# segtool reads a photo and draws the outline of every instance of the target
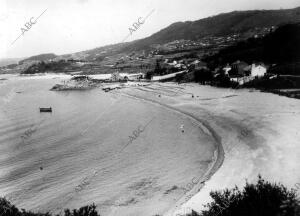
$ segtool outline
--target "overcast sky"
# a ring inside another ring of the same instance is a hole
[[[109,44],[118,43],[122,41],[129,33],[129,29],[133,23],[138,21],[139,17],[144,17],[153,10],[154,11],[140,28],[128,37],[126,41],[130,41],[148,36],[173,23],[179,21],[195,20],[225,12],[236,10],[269,9],[281,9],[292,8],[300,6],[299,0],[186,0],[76,0],[0,0],[0,58],[27,57],[43,53],[48,53],[63,54],[86,50]],[[25,29],[25,22],[34,21],[42,12],[43,14],[30,29],[22,35],[21,27]],[[20,38],[12,44],[13,40]]]

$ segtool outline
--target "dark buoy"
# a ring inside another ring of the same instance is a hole
[[[157,96],[160,97],[161,97],[161,95]]]
[[[43,167],[41,165],[40,170],[43,170]]]

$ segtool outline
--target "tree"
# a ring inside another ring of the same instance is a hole
[[[49,213],[35,213],[28,211],[27,211],[24,209],[20,210],[9,202],[9,201],[4,198],[0,198],[0,216],[51,216],[51,214]],[[69,209],[65,209],[64,211],[64,215],[61,216],[100,216],[96,210],[96,205],[94,204],[91,205],[85,206],[78,209],[79,210],[75,209],[71,211]]]
[[[175,81],[179,83],[183,81],[184,81],[185,75],[185,73],[180,73],[182,74],[176,74],[175,79]]]
[[[152,76],[153,76],[153,72],[151,71],[147,71],[145,75],[145,78],[149,80],[151,80]]]
[[[247,183],[243,190],[239,190],[237,186],[233,189],[229,190],[211,192],[210,195],[213,198],[213,202],[207,204],[208,210],[203,211],[201,215],[205,216],[276,216],[293,216],[300,215],[300,208],[299,201],[296,196],[296,190],[289,190],[281,184],[271,183],[267,181],[263,180],[260,175],[256,184],[251,184]]]
[[[155,74],[159,74],[161,69],[160,64],[158,60],[156,60],[156,63],[154,71]]]
[[[195,77],[195,81],[201,83],[201,84],[205,84],[205,82],[210,81],[212,81],[213,77],[212,73],[211,72],[211,71],[203,69],[199,69],[201,70],[196,70],[194,71]]]
[[[166,68],[161,68],[159,60],[157,58],[156,63],[154,71],[154,74],[161,75],[162,75],[166,72]]]

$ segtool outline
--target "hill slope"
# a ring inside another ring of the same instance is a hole
[[[52,53],[48,53],[46,54],[42,54],[34,56],[32,56],[23,60],[18,63],[21,64],[27,61],[44,61],[56,58],[58,56]]]
[[[12,64],[16,64],[23,58],[2,58],[4,59],[0,59],[0,67],[6,66]]]
[[[246,33],[246,32],[256,28],[262,28],[281,25],[283,24],[299,22],[300,20],[300,7],[294,9],[280,10],[266,10],[244,11],[237,11],[229,13],[226,13],[215,16],[202,19],[195,21],[179,22],[172,24],[166,28],[144,39],[138,40],[127,46],[127,50],[133,48],[138,49],[145,48],[153,44],[160,44],[175,40],[183,39],[194,40],[209,36],[224,36],[235,33]]]
[[[52,59],[56,61],[71,59],[88,62],[91,64],[80,67],[72,68],[72,70],[95,71],[98,73],[109,72],[117,68],[125,69],[129,71],[135,71],[142,67],[150,68],[154,66],[155,58],[155,54],[160,54],[165,55],[169,54],[197,52],[198,57],[202,56],[208,53],[214,53],[218,51],[223,47],[230,46],[239,41],[246,39],[255,35],[262,37],[270,32],[271,27],[291,23],[296,23],[300,22],[300,7],[294,9],[278,10],[234,11],[236,12],[225,13],[195,21],[180,22],[174,23],[158,32],[146,38],[130,42],[110,45],[71,54],[57,56],[53,54],[43,54],[25,59],[19,62],[20,70],[26,68],[36,61],[44,61]],[[183,39],[190,42],[182,41],[177,45],[169,45],[166,43]],[[163,46],[153,46],[159,44]],[[21,68],[22,64],[26,66]],[[161,52],[161,50],[166,51],[168,52]],[[140,57],[144,58],[141,61]]]
[[[280,27],[275,31],[267,35],[263,38],[256,39],[252,38],[245,41],[240,42],[232,46],[227,47],[223,49],[218,53],[214,55],[206,57],[205,60],[212,63],[214,65],[223,65],[227,63],[231,63],[239,59],[240,60],[245,61],[249,63],[256,62],[264,62],[270,64],[284,64],[289,63],[300,62],[300,22],[295,24],[290,24],[284,25]]]

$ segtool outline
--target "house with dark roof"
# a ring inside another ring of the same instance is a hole
[[[246,62],[242,61],[238,61],[240,60],[237,61],[233,63],[232,62],[231,68],[233,68],[229,71],[229,75],[238,76],[246,76],[250,74],[250,70],[249,72],[248,67],[249,66]]]

